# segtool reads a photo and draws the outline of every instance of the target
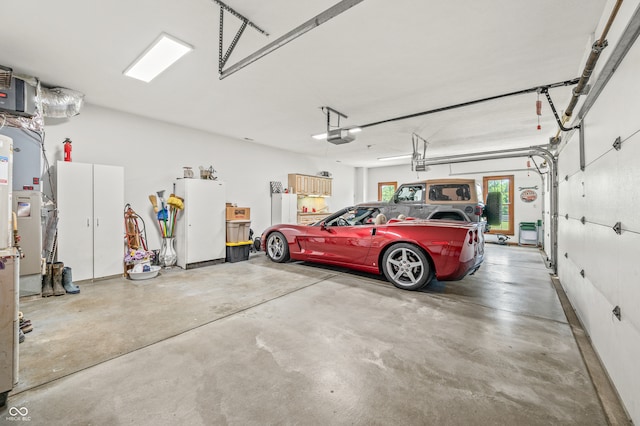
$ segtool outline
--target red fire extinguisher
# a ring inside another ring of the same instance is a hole
[[[71,162],[72,142],[69,138],[66,138],[63,143],[64,145],[64,161],[67,162]]]

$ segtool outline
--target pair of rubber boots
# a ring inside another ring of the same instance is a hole
[[[43,278],[42,297],[48,297],[53,295],[58,296],[63,295],[66,293],[74,294],[80,292],[80,288],[72,283],[72,277],[71,268],[65,267],[63,262],[56,262],[52,263],[47,263],[47,271]]]

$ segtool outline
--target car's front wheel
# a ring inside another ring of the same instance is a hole
[[[401,289],[410,290],[417,290],[427,285],[430,281],[432,277],[431,268],[428,260],[426,256],[417,246],[406,243],[397,243],[388,248],[383,257],[382,267],[384,275],[395,286]]]
[[[288,244],[286,239],[282,233],[276,231],[270,234],[267,239],[266,246],[266,252],[268,257],[273,261],[279,263],[285,262],[289,260],[289,251]]]

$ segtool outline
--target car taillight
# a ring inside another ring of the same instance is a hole
[[[478,232],[477,228],[474,232],[474,239],[477,244],[479,240],[478,237]]]
[[[475,210],[475,215],[477,216],[481,216],[483,211],[483,207],[480,205],[476,205]]]
[[[473,242],[474,236],[473,231],[470,230],[469,233],[469,237],[468,244],[473,244]]]

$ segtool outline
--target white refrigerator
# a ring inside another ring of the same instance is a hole
[[[224,182],[216,180],[193,179],[186,178],[175,181],[175,194],[184,199],[184,208],[178,216],[175,233],[175,246],[177,257],[177,265],[184,269],[210,264],[218,259],[224,261],[226,254],[226,226],[225,222],[226,204],[226,191]]]
[[[285,224],[297,224],[297,195],[289,193],[271,193],[271,225],[284,223]]]

